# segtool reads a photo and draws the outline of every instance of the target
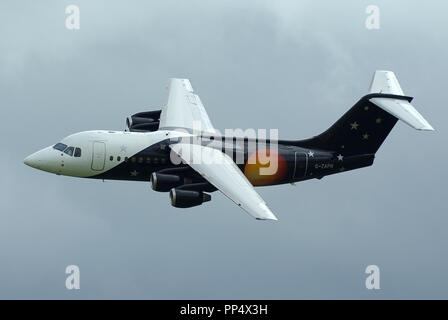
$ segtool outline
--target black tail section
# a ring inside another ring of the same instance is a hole
[[[370,94],[365,96],[360,100],[334,124],[328,130],[317,136],[306,140],[298,141],[297,144],[304,147],[336,151],[346,154],[375,154],[398,120],[398,119],[389,113],[378,107],[368,100],[374,97],[391,97],[409,100],[413,99],[409,97],[399,96],[384,94]]]

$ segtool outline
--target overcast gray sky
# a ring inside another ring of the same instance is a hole
[[[441,1],[211,1],[125,1],[121,0],[23,1],[0,1],[0,103],[2,114],[0,171],[0,298],[167,298],[198,299],[219,298],[244,299],[349,298],[448,298],[447,211],[447,130],[446,85],[448,53],[446,15],[448,4]],[[95,129],[123,129],[126,115],[156,108],[165,102],[168,77],[189,77],[217,128],[278,128],[281,139],[304,139],[324,130],[367,92],[374,69],[394,70],[406,94],[415,96],[414,105],[437,130],[433,132],[419,132],[399,122],[379,151],[373,167],[297,184],[257,189],[281,221],[272,224],[254,220],[219,193],[213,194],[213,201],[193,209],[181,210],[171,207],[167,194],[152,192],[149,183],[100,181],[57,176],[32,169],[23,164],[23,157],[74,132]],[[81,291],[68,291],[65,287],[65,266],[74,264],[81,268]],[[365,290],[365,268],[372,263],[381,269],[381,291]],[[70,31],[65,28],[65,6],[78,4],[81,16],[81,30]],[[366,30],[366,7],[370,4],[377,4],[381,11],[381,30]]]

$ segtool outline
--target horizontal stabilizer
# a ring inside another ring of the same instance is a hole
[[[379,107],[416,129],[421,130],[429,130],[433,131],[434,129],[413,106],[404,95],[404,93],[394,73],[390,71],[376,71],[373,78],[370,89],[370,94],[378,93],[388,95],[403,96],[401,97],[373,97],[369,100]]]
[[[388,112],[397,118],[401,120],[417,130],[428,130],[433,131],[434,129],[412,105],[408,101],[400,99],[386,98],[373,98],[369,100],[379,107]]]

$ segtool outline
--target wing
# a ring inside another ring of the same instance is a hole
[[[182,129],[189,131],[195,130],[197,132],[201,132],[211,134],[215,134],[215,130],[210,120],[198,95],[195,94],[189,80],[187,79],[174,79],[176,78],[170,80],[167,104],[162,108],[159,129],[171,130]]]
[[[265,202],[230,157],[219,150],[199,145],[193,145],[184,143],[170,144],[170,148],[182,159],[204,178],[249,214],[259,220],[277,220],[276,216],[270,211]]]

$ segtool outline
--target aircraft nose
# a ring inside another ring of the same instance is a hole
[[[28,165],[29,166],[34,168],[39,169],[40,162],[42,161],[40,157],[39,156],[39,152],[37,152],[30,155],[24,159],[24,164]]]
[[[33,168],[45,171],[52,172],[56,169],[57,165],[55,156],[52,148],[48,147],[34,153],[30,155],[24,159],[24,164],[25,164]]]

